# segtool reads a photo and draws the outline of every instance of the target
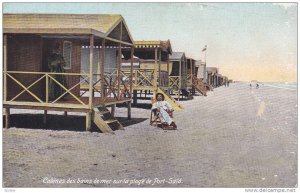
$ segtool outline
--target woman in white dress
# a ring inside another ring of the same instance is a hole
[[[170,104],[166,101],[164,101],[164,95],[160,93],[157,93],[156,96],[156,101],[157,102],[153,103],[151,111],[152,110],[156,110],[159,114],[159,116],[161,120],[163,123],[164,124],[168,126],[172,126],[175,130],[177,127],[174,121],[170,115],[174,110],[172,108]]]

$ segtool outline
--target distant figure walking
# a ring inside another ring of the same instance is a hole
[[[250,89],[252,89],[252,84],[250,82]]]
[[[256,87],[257,90],[259,88],[259,84],[257,82]]]
[[[177,127],[175,123],[171,117],[170,114],[174,111],[171,106],[168,102],[164,101],[164,95],[160,93],[157,93],[156,96],[156,102],[153,104],[152,109],[153,110],[157,111],[159,114],[160,119],[162,120],[163,124],[170,126],[174,126],[173,127],[175,130]]]
[[[229,81],[227,81],[227,87],[229,87]]]

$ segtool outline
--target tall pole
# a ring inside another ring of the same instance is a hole
[[[204,60],[206,66],[206,51],[205,49],[204,56]]]

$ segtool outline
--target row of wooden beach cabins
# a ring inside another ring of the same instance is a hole
[[[47,111],[56,111],[73,112],[86,112],[86,130],[91,130],[93,124],[103,132],[110,132],[116,129],[121,129],[122,125],[113,117],[116,109],[116,104],[126,104],[128,109],[127,119],[131,119],[131,103],[137,103],[139,97],[153,95],[157,93],[162,93],[167,101],[171,104],[175,111],[179,111],[184,108],[177,102],[183,98],[191,99],[196,92],[206,96],[206,92],[228,82],[228,78],[218,73],[218,68],[206,67],[206,63],[202,63],[186,56],[184,52],[173,52],[170,41],[134,41],[122,16],[118,15],[89,14],[85,15],[79,14],[3,14],[3,21],[3,83],[3,104],[6,114],[6,129],[10,122],[9,117],[11,108],[20,109],[44,110],[44,122],[47,122]],[[59,72],[49,69],[49,59],[59,46],[65,63],[64,70]],[[109,112],[107,107],[111,107]]]

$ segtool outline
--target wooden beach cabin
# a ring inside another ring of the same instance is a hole
[[[193,76],[197,75],[195,74],[196,66],[195,62],[196,62],[193,58],[187,57],[187,79],[186,77],[187,85],[187,89],[188,89],[190,93],[195,94],[195,89],[193,85]]]
[[[207,82],[210,86],[214,87],[218,87],[218,68],[214,67],[207,67]]]
[[[180,104],[176,102],[174,98],[169,94],[170,87],[169,86],[170,82],[170,78],[169,73],[171,69],[169,60],[169,56],[172,52],[171,44],[169,40],[163,41],[157,40],[159,41],[134,41],[134,56],[139,58],[140,64],[140,68],[134,68],[133,73],[133,103],[137,103],[137,95],[138,91],[152,94],[161,93],[165,96],[165,100],[169,102],[172,106],[175,111],[180,111],[184,108]],[[129,54],[129,49],[128,52],[123,52],[124,55]],[[125,74],[129,73],[124,70],[123,73]]]
[[[188,58],[187,57],[187,61],[188,65],[187,64],[188,70],[188,75],[189,83],[192,83],[192,90],[194,95],[196,90],[201,94],[204,96],[208,96],[207,95],[206,93],[208,89],[206,84],[203,80],[203,76],[202,75],[204,70],[200,64],[199,66],[199,59],[198,61]],[[190,70],[190,63],[192,67]],[[192,76],[189,75],[192,74]]]
[[[198,68],[197,73],[197,78],[198,78],[204,82],[205,84],[207,81],[207,77],[206,64],[200,60],[197,60],[196,63],[196,67]]]
[[[219,87],[223,85],[223,78],[222,74],[216,74],[217,78],[217,87]]]
[[[44,110],[44,122],[46,122],[47,115],[47,111],[51,110],[69,112],[69,111],[82,112],[86,112],[86,130],[91,130],[92,121],[103,132],[111,132],[116,129],[120,129],[123,127],[113,116],[116,104],[121,103],[126,103],[128,108],[128,119],[131,115],[132,67],[128,79],[124,80],[121,73],[122,49],[130,49],[129,56],[132,60],[134,46],[133,41],[125,21],[121,15],[84,14],[3,14],[3,21],[4,57],[3,76],[4,85],[3,90],[3,106],[6,110],[6,128],[9,128],[9,113],[11,108]],[[61,72],[51,71],[49,67],[49,62],[54,53],[57,56],[63,56],[65,64]],[[88,67],[85,72],[82,69],[85,64],[82,58],[87,58]],[[109,106],[112,107],[110,112],[105,108]],[[84,89],[79,85],[85,85]],[[50,89],[54,86],[56,90]]]
[[[188,89],[188,74],[187,63],[187,59],[184,52],[174,52],[170,55],[171,71],[169,77],[169,88],[171,89],[171,93],[176,95],[176,96],[179,101],[180,97],[180,96],[189,98],[191,94],[187,89]]]

